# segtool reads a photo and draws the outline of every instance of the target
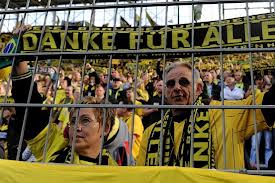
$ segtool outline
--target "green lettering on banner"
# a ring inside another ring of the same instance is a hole
[[[77,32],[73,32],[72,35],[72,39],[71,36],[70,38],[71,34],[68,34],[66,38],[66,43],[71,46],[71,48],[75,50],[79,50],[79,43],[78,39],[79,33]]]
[[[102,38],[102,49],[105,50],[112,50],[112,41],[113,33],[103,33]]]
[[[50,49],[57,49],[57,46],[54,38],[53,37],[52,33],[46,32],[42,40],[42,48],[47,49],[47,48]]]
[[[275,33],[274,35],[275,31],[275,21],[264,21],[266,22],[262,22],[263,38],[264,39],[269,39],[269,40],[271,39],[275,39]],[[272,26],[274,27],[271,27]],[[274,34],[271,34],[272,33]]]
[[[190,57],[192,53],[186,52],[177,52],[177,50],[192,50],[192,45],[196,49],[200,49],[219,48],[221,43],[223,48],[247,48],[250,37],[251,48],[264,48],[273,47],[272,43],[275,42],[275,15],[271,14],[249,16],[250,24],[250,29],[251,35],[248,35],[247,17],[242,17],[218,21],[206,22],[191,24],[173,25],[165,27],[163,26],[136,28],[138,27],[122,28],[118,28],[115,32],[115,39],[113,39],[113,28],[109,27],[94,27],[89,34],[89,27],[85,27],[69,26],[68,33],[65,41],[64,52],[72,51],[76,52],[86,50],[90,51],[97,50],[101,50],[105,51],[112,50],[116,51],[137,50],[137,46],[139,41],[139,50],[143,51],[154,50],[163,50],[165,45],[168,50],[174,50],[166,54],[166,58],[183,57]],[[60,51],[63,45],[65,34],[65,27],[59,26],[51,26],[45,28],[46,32],[42,37],[42,43],[41,52]],[[39,40],[41,36],[42,27],[33,27],[24,34],[20,43],[22,48],[21,52],[37,52]],[[140,54],[140,58],[158,58],[164,54],[155,52],[152,54],[148,53]],[[114,53],[114,58],[135,58],[136,54],[131,53],[115,55]],[[108,58],[108,55],[102,54],[97,55],[93,54],[90,58]],[[194,45],[191,44],[192,31],[194,34]],[[200,56],[213,54],[209,52],[206,53],[202,52]],[[114,46],[112,49],[112,41],[114,40]],[[221,33],[219,23],[221,23]],[[52,57],[49,53],[48,57]]]
[[[182,47],[186,48],[190,47],[190,44],[187,39],[189,38],[189,32],[185,30],[180,30],[178,31],[172,31],[172,48],[175,49],[180,48]],[[183,46],[180,47],[179,44],[180,43],[182,43]]]
[[[202,46],[209,46],[210,44],[210,42],[215,42],[217,45],[220,44],[219,40],[220,40],[219,32],[217,28],[218,27],[209,27],[209,28],[204,39]],[[223,45],[224,43],[224,42],[222,43]]]
[[[234,32],[233,25],[228,25],[226,26],[227,28],[227,43],[241,43],[242,41],[242,39],[240,38],[238,39],[234,38]]]
[[[92,48],[92,50],[99,50],[99,48],[98,43],[97,45],[94,41],[94,39],[101,34],[97,33],[93,33],[91,36],[90,40],[90,44]]]
[[[32,33],[27,33],[23,35],[23,50],[28,51],[33,51],[37,49],[38,41],[38,39],[36,35]]]
[[[164,47],[164,32],[158,32],[158,34],[155,33],[157,32],[151,32],[153,33],[149,33],[147,36],[147,42],[148,48],[153,49],[163,49]],[[159,40],[161,42],[160,45],[156,45],[153,43],[157,40]]]
[[[250,36],[250,40],[251,42],[255,41],[259,41],[260,40],[260,36],[253,36],[255,37],[251,36],[253,34],[249,35],[248,34],[248,27],[246,22],[244,25],[245,32],[244,30],[245,36],[245,40],[247,43],[249,39],[248,39]],[[253,33],[251,31],[254,31],[250,29],[250,32]],[[250,25],[251,27],[251,24]]]
[[[136,32],[130,32],[129,34],[130,48],[128,49],[133,50],[137,49],[138,37],[138,33]]]

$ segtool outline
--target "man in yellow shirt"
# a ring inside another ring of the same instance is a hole
[[[65,128],[69,122],[69,114],[70,112],[68,108],[64,107],[60,108],[58,108],[54,111],[53,120],[56,124],[57,123],[61,131],[63,132]],[[73,90],[74,90],[72,86],[67,86],[66,90],[65,91],[65,97],[61,99],[59,104],[73,104],[74,102]]]
[[[127,88],[126,91],[126,97],[128,102],[131,102],[136,104],[134,105],[142,105],[142,103],[136,99],[135,102],[134,101],[134,93],[133,89],[134,91],[133,87],[129,87],[131,88]],[[135,111],[136,115],[137,114],[141,119],[143,115],[143,109],[141,108],[137,108]]]
[[[254,117],[253,110],[245,109],[224,109],[225,125],[225,145],[223,142],[222,113],[222,109],[215,109],[197,108],[193,110],[184,108],[171,109],[166,112],[163,119],[163,124],[161,121],[153,124],[145,130],[141,144],[139,156],[137,159],[137,165],[157,165],[184,166],[189,166],[199,168],[213,168],[240,169],[244,168],[244,141],[253,134]],[[199,97],[202,92],[203,86],[199,73],[195,68],[194,73],[194,96],[192,90],[192,72],[193,68],[188,64],[179,62],[175,62],[166,68],[166,81],[165,96],[169,105],[189,105],[193,104],[199,106],[203,105]],[[272,125],[275,119],[274,115],[270,115],[274,112],[272,109],[256,109],[256,122],[258,131],[265,129]],[[274,105],[275,87],[272,87],[269,92],[256,94],[255,104],[259,105]],[[225,101],[225,105],[253,105],[252,95],[245,100],[231,101]],[[209,106],[217,105],[221,105],[221,101],[212,100]],[[223,150],[224,144],[226,149],[226,163],[224,164]],[[194,137],[193,146],[194,145],[193,153],[191,155],[191,138]],[[194,136],[191,133],[191,124],[194,120]],[[160,137],[163,133],[163,148],[160,147]],[[159,152],[162,149],[162,159],[160,159]],[[192,165],[189,157],[193,157]],[[191,101],[194,97],[194,102]]]
[[[144,129],[141,119],[137,114],[134,114],[134,131],[133,128],[133,116],[132,109],[130,108],[118,108],[116,112],[118,117],[119,117],[126,123],[129,130],[130,135],[131,134],[133,130],[132,140],[133,139],[132,153],[135,160],[138,155],[140,147],[140,144],[141,142]],[[134,104],[131,102],[125,101],[121,101],[120,104]]]

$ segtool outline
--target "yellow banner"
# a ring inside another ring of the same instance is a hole
[[[44,164],[20,162],[4,160],[0,160],[0,183],[64,183],[74,183],[78,182],[85,183],[135,183],[176,183],[180,182],[189,183],[199,182],[206,183],[233,183],[243,183],[247,182],[252,183],[275,183],[275,178],[271,177],[256,176],[221,172],[213,170],[171,167],[124,167],[96,166],[66,165]]]
[[[166,28],[164,26],[148,27],[117,27],[115,31],[109,27],[96,27],[90,32],[88,27],[76,27],[72,26],[68,27],[67,34],[64,26],[47,26],[44,33],[42,34],[43,27],[33,27],[25,33],[22,38],[22,47],[21,51],[27,53],[31,53],[39,51],[44,52],[57,52],[61,51],[68,52],[79,52],[110,51],[141,50],[146,51],[162,49],[175,50],[165,56],[172,58],[190,56],[192,53],[180,53],[176,50],[182,50],[199,49],[203,49],[220,48],[220,44],[224,48],[248,48],[250,43],[251,48],[275,48],[275,13],[267,14],[249,16],[250,28],[248,32],[247,17],[243,17],[218,21],[195,23],[194,28],[192,24],[170,25]],[[154,52],[149,54],[145,53],[139,55],[139,58],[158,58],[164,55],[161,53]],[[135,54],[129,53],[127,54],[115,54],[112,58],[135,58]],[[90,57],[97,58],[109,58],[109,55],[99,54],[95,54]],[[210,55],[214,53],[198,53],[195,55]],[[41,48],[38,48],[40,40],[41,37]],[[194,39],[192,42],[192,35],[194,32]]]

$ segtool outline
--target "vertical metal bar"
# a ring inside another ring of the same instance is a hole
[[[103,21],[105,24],[105,19],[106,13],[106,11],[105,13],[106,9],[103,9]],[[105,6],[105,3],[104,4]]]
[[[226,133],[225,116],[225,112],[223,108],[222,111],[222,125],[223,141],[223,157],[224,169],[227,169],[226,162],[227,162],[226,153]],[[222,48],[222,34],[221,17],[221,3],[218,4],[219,18],[219,47]],[[224,86],[223,69],[223,54],[224,53],[220,52],[220,60],[222,64],[222,83],[221,87],[222,95],[222,105],[224,105]]]
[[[19,13],[17,13],[16,16],[16,25],[19,21]],[[19,7],[18,9],[20,9]]]
[[[177,23],[178,25],[180,22],[180,5],[178,5],[177,8],[178,8],[177,11],[178,12]]]
[[[0,32],[2,32],[2,29],[6,15],[7,14],[4,14],[1,21],[0,26]],[[5,11],[7,11],[9,6],[10,0],[7,0],[6,3],[5,7]]]
[[[138,67],[139,55],[137,54],[136,56],[135,63],[134,80],[135,78],[134,85],[134,96],[133,103],[135,106],[136,108],[137,87],[137,83]],[[133,160],[132,147],[133,149],[133,141],[134,125],[135,108],[133,108],[132,113],[132,128],[130,134],[130,162],[134,161]],[[138,35],[137,50],[141,49],[140,48],[141,32],[142,17],[142,13],[143,7],[140,7],[140,20],[138,28]],[[141,3],[143,3],[143,0],[141,0]]]
[[[50,125],[52,121],[51,120],[53,113],[54,108],[51,108],[49,119],[48,125],[48,129],[46,137],[45,144],[43,152],[43,162],[47,161],[46,160],[47,154],[47,148],[48,144],[49,136],[51,132],[51,125]],[[61,50],[61,52],[63,52],[65,47],[66,40],[68,32],[68,25],[70,14],[70,9],[67,16],[67,22],[65,22],[65,33],[63,42]],[[63,57],[64,56],[60,56],[59,59],[57,71],[57,78],[59,78],[60,70]],[[53,103],[55,103],[55,102],[57,91],[58,82],[56,82],[54,87],[53,88],[55,89],[53,97]],[[73,1],[73,0],[70,1],[70,6],[72,5]]]
[[[25,110],[23,122],[20,135],[18,147],[17,151],[16,160],[18,161],[20,159],[20,155],[22,147],[23,140],[25,129],[27,117],[28,110],[28,106]],[[33,83],[34,82],[32,82],[30,87],[29,94],[27,100],[27,104],[31,103],[30,102],[31,95],[32,91],[31,90]],[[16,51],[18,50],[18,46],[20,38],[22,32],[20,31],[17,43]],[[26,9],[28,9],[30,4],[30,0],[28,0],[26,4]],[[22,24],[24,23],[26,16],[27,12],[26,14],[25,12],[22,20]],[[12,69],[15,63],[15,58],[14,56],[12,64]],[[34,76],[32,76],[32,80],[33,80]]]
[[[84,23],[85,19],[85,14],[86,10],[83,10],[82,13],[82,20]]]
[[[52,121],[51,121],[54,109],[55,108],[51,108],[50,114],[49,117],[48,127],[45,143],[43,151],[43,158],[42,162],[45,162],[46,161],[47,149],[48,145],[49,135],[51,131],[51,125],[50,125]],[[65,25],[65,33],[63,42],[61,50],[61,53],[64,49],[67,35],[68,27],[68,22],[70,14],[71,13],[68,13],[67,22]],[[57,72],[57,78],[59,78],[59,76],[62,60],[62,56],[60,56],[59,61]],[[55,103],[56,96],[57,92],[57,90],[58,80],[55,84],[55,86],[53,88],[55,89],[53,97],[53,103]],[[43,37],[39,38],[42,39],[42,38]]]
[[[251,77],[252,91],[252,100],[254,106],[256,104],[255,97],[254,77],[253,70],[252,58],[252,54],[250,51],[249,53],[249,57],[250,73]],[[248,47],[251,48],[251,30],[249,18],[249,9],[248,2],[246,2],[246,12],[247,22],[248,40]],[[258,172],[260,170],[259,159],[259,149],[257,140],[257,136],[256,139],[256,164]],[[253,109],[253,113],[254,131],[254,135],[258,134],[257,133],[256,113],[256,109]]]
[[[51,125],[50,125],[52,121],[52,117],[54,109],[55,108],[51,108],[50,114],[49,116],[48,129],[45,142],[43,153],[43,162],[47,161],[46,160],[47,149],[49,137],[49,135],[51,131]],[[65,33],[63,42],[61,50],[62,53],[64,51],[65,45],[66,40],[68,31],[68,25],[70,14],[70,9],[67,16],[67,22],[65,22]],[[59,59],[57,73],[57,78],[59,78],[60,70],[63,57],[64,56],[60,56]],[[56,85],[52,88],[54,88],[53,103],[55,103],[56,95],[57,95],[58,81],[54,84]],[[73,0],[70,1],[70,6],[72,5],[73,1]]]
[[[92,27],[94,25],[95,19],[95,15],[96,9],[92,9],[92,10],[91,20],[90,20]],[[95,5],[95,3],[93,0],[93,5]]]
[[[136,18],[137,20],[136,14],[136,10],[137,12],[136,7],[134,7],[134,24],[133,24],[135,28],[136,24]],[[135,0],[135,4],[136,2],[136,0]]]
[[[194,113],[194,109],[191,109],[191,117],[190,115],[191,121],[191,136],[190,153],[190,167],[194,167],[194,130],[195,122]],[[194,53],[192,53],[191,58],[193,71],[192,69],[192,105],[194,104],[195,100],[194,96],[195,92],[195,86],[194,69]],[[191,49],[194,49],[194,21],[195,17],[194,12],[194,4],[192,4],[192,24],[191,41]],[[191,1],[194,2],[194,0]]]
[[[109,99],[110,80],[111,76],[111,71],[113,55],[111,53],[108,66],[108,75],[107,84],[106,93],[105,104],[107,104]],[[115,42],[116,31],[116,27],[117,17],[118,7],[116,7],[115,10],[114,22],[113,29],[112,38],[111,51],[113,51]],[[102,164],[102,156],[104,144],[104,138],[102,135],[100,147],[99,166],[100,165]],[[106,126],[106,109],[104,109],[103,120],[102,134],[103,134]],[[120,0],[116,0],[116,5],[118,5],[119,1]]]
[[[75,18],[76,14],[74,9],[73,14],[73,20],[71,21],[75,22]]]
[[[90,21],[89,30],[87,38],[87,40],[86,45],[87,43],[86,53],[88,53],[89,47],[89,38],[91,35],[92,30],[93,28],[92,26],[94,19],[93,17],[95,16],[95,9],[92,9],[90,17]],[[74,129],[72,143],[72,149],[75,149],[76,137],[77,128],[76,128],[78,125],[79,114],[79,110],[78,109],[78,114],[76,118],[76,122],[74,126]],[[81,89],[80,94],[80,100],[81,100],[83,96],[82,91],[83,93],[83,80],[86,66],[87,56],[88,55],[85,55],[83,68],[82,75]],[[95,0],[93,0],[92,4],[95,5]],[[72,152],[71,157],[73,157],[73,153]],[[72,160],[71,163],[73,162]]]
[[[9,86],[11,81],[11,77],[9,77],[7,87],[4,89],[6,90],[4,99],[3,103],[6,103],[7,101],[7,97],[9,96],[7,96],[9,92]],[[0,34],[2,31],[3,25],[5,20],[6,14],[4,14],[1,20],[0,27]],[[5,11],[7,11],[10,1],[11,0],[7,0],[5,7]],[[0,118],[2,118],[4,110],[3,109],[2,107],[1,110]],[[16,49],[17,51],[18,47],[17,44],[16,46],[17,46]],[[14,57],[13,61],[15,59]]]
[[[95,11],[97,10],[93,9],[92,9],[90,18],[89,29],[87,38],[87,42],[86,43],[87,47],[85,51],[87,54],[89,51],[89,39],[91,35],[93,29],[94,19],[91,17],[95,16]],[[83,97],[83,83],[84,85],[83,79],[85,75],[85,72],[87,60],[87,55],[85,55],[84,60],[84,64],[82,70],[82,79],[80,89],[80,101]],[[93,0],[93,5],[95,5],[95,0]]]
[[[223,19],[225,19],[225,5],[226,4],[222,3],[222,11]]]
[[[43,161],[46,161],[46,157],[47,149],[49,134],[51,131],[51,120],[53,113],[53,109],[54,111],[53,107],[50,112],[48,127],[48,129],[45,144],[43,154]],[[62,45],[61,52],[63,52],[65,48],[65,45],[68,32],[69,20],[70,15],[71,11],[72,10],[69,10],[67,16],[67,21],[65,23],[65,32],[64,37],[63,44],[60,45]],[[59,62],[57,72],[57,78],[59,78],[59,76],[61,65],[63,58],[62,54],[59,58]],[[55,103],[56,96],[57,92],[57,88],[58,82],[56,82],[55,85],[54,90],[55,88],[53,99],[53,103]],[[74,0],[70,0],[69,8],[70,6],[71,8],[73,1]],[[71,159],[73,162],[73,157]],[[73,152],[73,149],[72,150]]]
[[[156,6],[155,8],[156,20],[155,22],[157,23],[158,15],[158,7]],[[155,2],[158,2],[158,0],[155,0]]]
[[[272,0],[269,0],[269,8],[271,14],[272,12]]]
[[[164,109],[161,109],[161,123],[160,140],[160,147],[159,158],[160,156],[159,162],[159,166],[163,166],[163,161],[162,163],[163,155],[163,140],[164,142],[163,133],[163,129]],[[162,92],[161,101],[161,105],[164,105],[164,101],[165,97],[164,95],[165,91],[166,75],[165,69],[166,63],[166,54],[163,54],[163,70],[162,77],[163,83]],[[164,50],[167,50],[167,34],[168,30],[167,26],[168,18],[168,6],[166,5],[165,14],[165,27],[164,44]],[[166,0],[166,2],[167,4],[168,0]]]

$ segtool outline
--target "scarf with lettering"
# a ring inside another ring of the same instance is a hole
[[[212,141],[210,131],[209,114],[208,109],[197,109],[199,108],[193,110],[194,117],[191,115],[186,118],[180,123],[184,123],[182,131],[181,139],[179,143],[179,150],[177,154],[175,154],[175,147],[176,145],[174,139],[174,122],[171,109],[165,113],[163,121],[163,131],[162,129],[163,139],[162,157],[161,161],[163,166],[172,166],[191,167],[190,162],[191,139],[192,119],[194,119],[194,125],[193,158],[193,167],[198,168],[215,168],[214,155],[214,150],[211,141]],[[145,165],[150,166],[158,166],[160,162],[160,150],[161,120],[155,124],[151,132],[148,142]],[[194,105],[203,105],[200,98],[198,99]]]

